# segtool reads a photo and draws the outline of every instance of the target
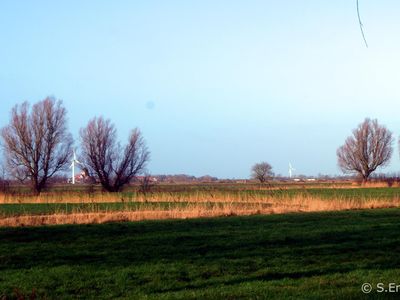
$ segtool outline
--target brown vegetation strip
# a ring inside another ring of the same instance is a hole
[[[57,225],[58,224],[95,224],[111,222],[137,221],[144,220],[181,219],[207,217],[212,217],[242,215],[267,214],[275,214],[301,212],[336,211],[343,210],[364,209],[385,208],[400,207],[400,202],[398,199],[388,200],[372,200],[364,201],[336,199],[330,200],[322,200],[317,198],[307,197],[298,197],[293,199],[284,199],[278,202],[273,203],[270,207],[265,207],[262,203],[240,208],[231,203],[227,203],[221,207],[208,208],[194,204],[189,207],[183,208],[172,208],[169,210],[149,210],[102,212],[76,213],[64,214],[40,215],[26,215],[0,218],[0,226],[12,227],[23,226]]]
[[[129,221],[152,220],[175,219],[181,219],[205,217],[212,217],[234,215],[238,214],[241,215],[248,215],[258,213],[255,211],[240,211],[227,213],[222,211],[210,212],[204,213],[200,211],[131,211],[125,212],[120,212],[88,213],[66,214],[40,215],[41,216],[18,216],[6,218],[0,220],[0,226],[12,227],[25,226],[55,225],[60,224],[97,224],[111,222],[124,222]]]

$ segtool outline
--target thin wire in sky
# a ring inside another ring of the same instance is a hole
[[[359,23],[360,28],[362,35],[364,41],[367,48],[368,48],[368,44],[366,40],[363,28],[363,26],[360,15],[359,10],[359,0],[356,0],[357,12]]]

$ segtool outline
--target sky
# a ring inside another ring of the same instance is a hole
[[[400,164],[397,140],[400,133],[400,2],[392,0],[374,1],[360,0],[360,11],[368,46],[364,45],[358,22],[355,0],[261,1],[210,0],[192,1],[102,1],[96,0],[42,1],[26,1],[1,0],[0,8],[0,128],[8,124],[11,107],[26,100],[33,103],[50,96],[61,99],[68,111],[69,128],[79,146],[79,129],[95,116],[110,118],[117,128],[120,140],[124,143],[130,130],[139,127],[152,154],[148,169],[151,174],[172,174],[209,175],[224,178],[247,178],[254,163],[268,161],[276,174],[287,175],[290,161],[298,174],[312,175],[325,174],[342,174],[337,165],[336,150],[365,117],[375,118],[392,131],[395,139],[392,162],[383,172],[400,172]]]

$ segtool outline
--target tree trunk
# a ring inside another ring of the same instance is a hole
[[[365,186],[366,185],[368,181],[369,175],[368,173],[364,174],[361,176],[363,177],[362,180],[362,185]]]

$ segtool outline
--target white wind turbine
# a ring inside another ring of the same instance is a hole
[[[75,150],[73,150],[73,158],[72,163],[70,167],[72,170],[72,184],[75,184],[75,169],[76,165],[82,165],[82,163],[77,160]]]
[[[292,167],[291,163],[289,161],[289,171],[288,169],[289,174],[289,178],[292,178],[293,172],[293,171],[297,170],[296,169]]]

